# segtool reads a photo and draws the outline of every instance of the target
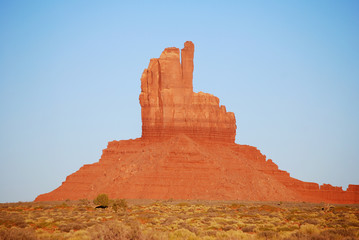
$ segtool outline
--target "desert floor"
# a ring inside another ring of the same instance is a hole
[[[50,202],[34,202],[0,203],[0,239],[132,239],[317,239],[359,239],[359,205],[338,205],[303,203],[271,202],[216,201],[186,200],[181,201],[177,200],[158,201],[154,200],[132,200],[112,201],[107,209],[96,209],[92,200],[83,199],[78,201]]]

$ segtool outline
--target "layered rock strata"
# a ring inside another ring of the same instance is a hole
[[[39,195],[35,201],[73,200],[86,198],[93,199],[100,193],[107,193],[112,198],[153,199],[185,199],[230,200],[279,201],[295,201],[341,203],[359,203],[359,185],[349,185],[348,190],[326,184],[320,186],[315,183],[305,182],[292,178],[287,172],[280,170],[276,164],[254,147],[234,143],[236,128],[235,115],[226,111],[224,106],[219,106],[219,100],[212,95],[203,93],[194,93],[192,83],[194,45],[187,41],[181,52],[181,63],[179,49],[167,47],[158,59],[151,59],[149,66],[142,74],[140,101],[142,109],[142,137],[134,140],[111,141],[103,152],[100,161],[93,164],[85,165],[76,172],[68,176],[60,187],[49,193]]]
[[[304,182],[290,177],[289,173],[278,169],[277,165],[254,147],[232,143],[219,143],[213,144],[192,139],[183,134],[180,134],[161,141],[151,141],[142,139],[115,141],[110,142],[104,151],[99,162],[89,165],[85,165],[76,172],[67,177],[60,187],[49,193],[38,196],[35,201],[48,201],[72,199],[94,198],[100,193],[107,193],[112,198],[145,199],[192,199],[225,200],[282,201],[295,201],[341,203],[359,203],[359,190],[357,185],[350,185],[347,191],[325,184],[321,186],[315,183]]]
[[[158,140],[181,133],[185,134],[190,137],[205,140],[227,142],[234,142],[236,134],[236,121],[233,112],[227,112],[225,106],[220,106],[218,98],[210,94],[200,92],[195,94],[193,91],[193,68],[194,46],[192,42],[186,42],[184,47],[181,51],[181,62],[180,59],[180,50],[177,48],[166,48],[158,58],[151,59],[148,68],[144,70],[141,79],[141,90],[140,99],[142,119],[142,139]]]

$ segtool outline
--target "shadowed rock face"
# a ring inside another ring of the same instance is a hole
[[[111,141],[103,152],[99,162],[83,166],[76,172],[68,176],[60,187],[49,193],[39,195],[35,201],[47,201],[71,199],[92,199],[101,193],[107,193],[112,198],[183,199],[230,200],[326,202],[335,203],[359,203],[359,185],[349,185],[347,191],[343,191],[341,187],[336,187],[326,184],[320,186],[316,183],[304,182],[290,177],[289,173],[278,169],[277,165],[254,147],[234,143],[236,131],[236,123],[234,114],[226,111],[225,107],[219,105],[219,99],[211,94],[193,92],[193,66],[194,46],[192,42],[186,42],[180,54],[179,48],[166,48],[158,59],[151,59],[148,68],[142,73],[140,101],[142,112],[142,137],[134,140]]]

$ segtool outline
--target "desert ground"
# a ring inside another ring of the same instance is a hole
[[[105,209],[96,209],[93,200],[82,199],[78,201],[48,202],[34,202],[0,203],[0,239],[307,239],[359,239],[359,205],[332,205],[321,203],[255,202],[230,201],[172,200],[161,201],[151,200],[110,200],[109,207]]]

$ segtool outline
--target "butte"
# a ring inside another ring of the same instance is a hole
[[[141,92],[139,97],[142,121],[142,138],[109,142],[99,161],[93,164],[84,165],[76,172],[68,176],[61,186],[51,192],[37,196],[36,201],[52,201],[69,199],[74,200],[87,198],[92,199],[101,193],[106,193],[111,198],[144,199],[188,199],[221,200],[284,201],[295,201],[341,203],[359,203],[359,185],[350,185],[346,191],[328,184],[319,185],[311,182],[304,182],[291,177],[286,171],[279,170],[277,165],[253,146],[235,144],[236,128],[235,114],[227,112],[225,106],[219,104],[219,99],[211,94],[193,92],[194,46],[192,42],[186,42],[181,52],[177,47],[166,48],[158,58],[151,59],[148,68],[144,70],[141,79]]]

